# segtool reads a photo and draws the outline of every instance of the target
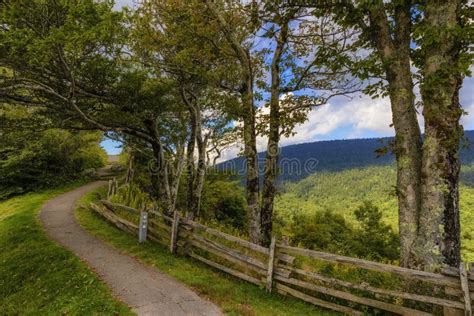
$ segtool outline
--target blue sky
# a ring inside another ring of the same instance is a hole
[[[106,151],[109,155],[116,155],[120,153],[121,151],[121,143],[113,140],[107,139],[105,139],[101,144],[101,145]]]
[[[388,99],[372,99],[362,94],[355,94],[350,100],[344,97],[336,98],[329,103],[311,111],[308,117],[308,121],[296,128],[297,134],[290,138],[282,138],[281,143],[282,146],[301,143],[323,140],[379,137],[390,136],[394,136],[394,129],[390,127],[391,121],[391,114],[390,103]],[[474,78],[466,78],[461,91],[461,104],[468,114],[463,117],[462,120],[465,130],[469,130],[474,129]],[[116,154],[120,152],[119,143],[109,140],[105,140],[102,144],[109,154]],[[239,152],[240,148],[237,147],[226,150],[223,154],[222,160],[233,158]],[[117,9],[124,5],[131,5],[134,0],[118,0],[116,5]],[[258,138],[258,144],[259,150],[264,150],[266,143],[266,138]],[[419,115],[420,126],[423,128],[423,123],[422,116]]]

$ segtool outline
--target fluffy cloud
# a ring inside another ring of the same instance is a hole
[[[296,133],[293,137],[281,139],[281,146],[314,141],[332,139],[373,137],[394,136],[394,129],[390,126],[392,122],[392,115],[389,98],[377,99],[372,99],[364,95],[357,95],[351,100],[341,98],[333,102],[314,109],[309,113],[307,122],[298,126],[294,129]],[[460,120],[466,130],[474,128],[474,96],[472,92],[474,89],[474,78],[469,78],[465,80],[461,93],[461,103],[468,114]],[[241,150],[241,144],[223,151],[220,161],[224,161],[236,157]],[[258,151],[265,151],[267,139],[261,136],[257,140]],[[423,119],[420,112],[418,117],[422,130],[424,126]]]
[[[344,138],[355,137],[362,137],[374,134],[377,135],[392,135],[394,130],[390,127],[391,121],[391,113],[389,99],[377,99],[373,100],[366,96],[359,95],[351,100],[345,100],[344,104],[341,101],[324,105],[311,111],[308,117],[308,121],[294,129],[297,133],[296,136],[289,139],[282,139],[283,145],[326,139],[340,128],[344,128],[345,133],[339,136]]]
[[[281,146],[333,138],[333,134],[343,127],[346,132],[341,138],[347,138],[362,137],[368,132],[372,132],[378,135],[393,135],[393,129],[389,126],[391,122],[390,102],[386,99],[381,99],[373,100],[365,96],[360,96],[350,101],[338,104],[327,104],[312,110],[308,115],[308,119],[304,124],[298,125],[295,129],[296,134],[290,138],[281,138]],[[241,149],[240,144],[222,151],[222,156],[218,161],[224,161],[235,157]],[[267,137],[257,137],[257,151],[263,151],[266,149]],[[264,112],[268,111],[264,108]]]

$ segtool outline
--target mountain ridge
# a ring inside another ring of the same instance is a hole
[[[392,153],[388,153],[382,156],[377,156],[376,151],[386,146],[393,137],[385,137],[381,138],[369,138],[351,139],[318,141],[285,146],[280,148],[280,159],[279,164],[280,170],[279,181],[298,181],[316,172],[327,171],[340,171],[349,169],[392,164],[395,159]],[[474,162],[474,150],[471,148],[474,141],[474,130],[464,132],[466,140],[461,146],[460,157],[463,164],[470,164]],[[241,156],[218,164],[219,170],[230,170],[240,175],[245,175],[245,159]],[[259,167],[259,171],[263,173],[264,160],[266,151],[258,153]]]

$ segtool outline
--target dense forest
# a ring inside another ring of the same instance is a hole
[[[346,225],[360,227],[356,214],[356,210],[367,202],[377,207],[381,213],[381,221],[391,227],[394,232],[398,231],[398,222],[396,189],[396,170],[393,164],[383,166],[371,166],[355,169],[349,169],[342,171],[322,171],[309,176],[297,182],[289,182],[282,185],[281,194],[277,197],[275,207],[277,228],[280,233],[293,236],[299,232],[311,232],[310,226],[319,222],[320,224],[313,229],[319,231],[335,237],[340,231],[334,228],[329,222],[314,219],[328,212],[343,218],[339,221]],[[461,172],[463,177],[460,194],[462,249],[463,260],[472,261],[474,257],[474,187],[472,181],[474,170],[474,165],[464,165]],[[348,241],[357,235],[352,234],[346,238],[339,237],[326,239],[326,243],[316,242],[322,235],[315,235],[311,240],[308,233],[306,237],[310,241],[302,244],[306,246],[312,244],[323,250],[329,249],[337,252],[354,255],[354,249],[350,249],[351,245]],[[336,239],[340,240],[339,244],[332,242]],[[367,244],[365,250],[370,249]],[[301,229],[295,230],[298,226]],[[375,236],[371,236],[367,241]]]

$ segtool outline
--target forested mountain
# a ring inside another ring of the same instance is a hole
[[[279,181],[298,181],[313,173],[323,171],[339,171],[370,166],[381,166],[390,164],[394,162],[394,156],[390,153],[383,155],[378,155],[376,151],[387,146],[392,138],[369,138],[365,139],[358,139],[340,140],[322,141],[292,145],[281,148],[280,163],[280,172]],[[466,141],[462,143],[461,158],[463,164],[471,164],[474,160],[474,150],[471,145],[474,141],[474,131],[465,131]],[[239,157],[219,164],[219,168],[235,171],[239,174],[245,174],[245,161],[243,157]],[[263,171],[265,152],[259,153],[259,167],[261,173]]]
[[[321,214],[326,211],[343,216],[346,221],[353,224],[357,224],[354,212],[364,201],[371,201],[383,214],[382,218],[383,222],[398,230],[398,223],[397,200],[395,192],[396,178],[396,171],[395,166],[375,166],[346,170],[338,172],[319,172],[309,176],[297,182],[288,182],[281,186],[280,193],[276,198],[275,207],[275,228],[283,234],[291,236],[293,233],[292,228],[297,220],[311,222],[317,214]],[[469,186],[465,181],[461,181],[460,202],[462,230],[462,252],[466,261],[474,261],[474,183],[471,179]],[[468,177],[474,179],[474,165],[463,166],[462,178]]]

